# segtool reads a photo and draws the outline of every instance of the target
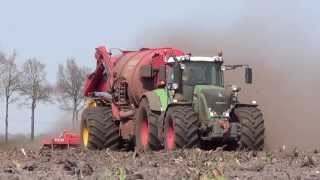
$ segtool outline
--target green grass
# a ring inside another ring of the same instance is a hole
[[[126,178],[126,172],[124,168],[118,168],[116,174],[119,179],[120,180],[125,180]]]
[[[113,179],[121,180],[125,180],[126,178],[126,172],[125,168],[119,167],[121,168],[112,169],[114,170],[106,169],[105,172],[105,179],[108,180],[115,180]]]

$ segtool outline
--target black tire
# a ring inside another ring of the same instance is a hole
[[[240,107],[235,110],[235,112],[237,116],[241,126],[240,134],[239,147],[240,149],[255,150],[263,150],[264,146],[264,131],[265,131],[263,115],[261,111],[258,108],[254,107]]]
[[[136,115],[135,124],[136,122],[135,133],[135,149],[139,151],[142,150],[146,151],[149,150],[157,150],[161,149],[161,142],[158,136],[158,129],[157,122],[159,118],[159,114],[150,110],[149,104],[147,99],[145,98],[143,99],[142,99],[139,105]]]
[[[191,106],[181,105],[177,105],[169,108],[166,114],[165,121],[164,138],[165,136],[164,142],[166,150],[173,150],[179,148],[191,148],[196,147],[200,144],[199,131],[199,121],[197,116],[194,112]]]
[[[101,149],[108,148],[112,150],[117,150],[119,147],[121,142],[121,138],[119,134],[119,127],[115,123],[112,118],[112,111],[110,107],[91,107],[85,109],[82,114],[81,125],[81,141],[82,147],[93,150],[97,149]],[[87,143],[85,143],[84,136],[84,130],[86,127],[88,130],[88,138]]]

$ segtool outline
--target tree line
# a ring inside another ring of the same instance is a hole
[[[29,58],[19,65],[16,61],[16,52],[6,54],[0,51],[0,94],[3,99],[5,110],[4,118],[5,128],[5,142],[8,142],[8,134],[10,105],[14,103],[25,106],[30,109],[30,128],[31,132],[30,137],[32,141],[35,136],[35,111],[39,103],[43,103],[58,104],[61,109],[67,111],[72,112],[72,120],[73,128],[77,127],[79,111],[84,107],[84,97],[82,91],[84,82],[89,71],[88,68],[78,65],[73,57],[65,60],[67,61],[63,64],[59,64],[55,84],[49,84],[46,75],[45,64],[36,58]]]

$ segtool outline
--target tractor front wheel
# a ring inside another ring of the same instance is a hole
[[[179,148],[190,148],[198,146],[200,141],[199,136],[199,123],[198,119],[191,106],[180,105],[176,105],[169,108],[166,114],[165,121],[164,133],[165,135],[165,149],[170,151]]]
[[[241,131],[239,144],[239,148],[241,149],[258,150],[262,150],[264,146],[264,131],[265,131],[263,115],[259,109],[255,107],[240,107],[235,110],[235,113],[237,116],[241,126]]]

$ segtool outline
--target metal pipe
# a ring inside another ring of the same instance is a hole
[[[93,95],[96,97],[100,97],[105,99],[111,102],[112,100],[112,95],[110,93],[104,92],[93,92]]]

